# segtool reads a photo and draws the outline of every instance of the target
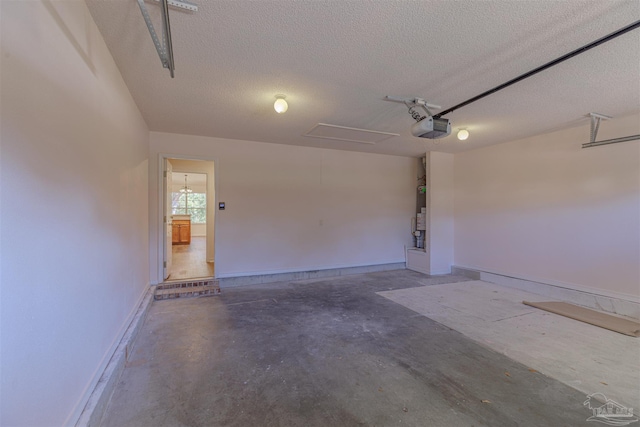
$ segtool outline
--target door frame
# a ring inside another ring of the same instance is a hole
[[[163,174],[162,182],[165,190],[163,196],[163,231],[162,242],[164,249],[163,251],[162,274],[161,278],[163,283],[169,276],[172,264],[172,247],[168,248],[169,242],[173,243],[172,222],[169,218],[170,211],[169,200],[169,189],[168,187],[172,181],[172,172],[170,177],[169,174],[169,168],[170,162],[167,158],[162,162]],[[171,166],[171,172],[174,168]]]
[[[218,176],[219,162],[215,157],[201,156],[194,156],[164,153],[159,153],[158,162],[158,172],[156,176],[156,181],[158,184],[158,203],[155,209],[157,221],[158,245],[156,252],[158,261],[157,264],[157,276],[160,280],[159,283],[164,282],[163,275],[164,272],[163,267],[165,252],[165,239],[163,236],[165,230],[164,217],[164,200],[166,197],[166,191],[164,177],[164,161],[172,159],[213,162],[214,166],[214,171],[213,175],[214,183],[214,202],[212,207],[207,204],[207,212],[211,209],[216,209],[218,202],[218,195],[219,183]],[[214,279],[218,274],[218,253],[216,241],[218,235],[217,230],[218,224],[217,213],[214,213],[214,223],[213,227],[214,231],[213,241],[214,253]],[[207,232],[207,244],[211,237]]]

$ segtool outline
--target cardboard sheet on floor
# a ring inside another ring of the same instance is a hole
[[[563,302],[533,302],[523,301],[524,304],[567,317],[607,329],[627,335],[635,337],[640,337],[640,322],[618,317],[605,313]]]

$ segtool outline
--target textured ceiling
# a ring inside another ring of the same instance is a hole
[[[91,13],[105,39],[150,129],[157,131],[401,155],[418,156],[426,150],[455,152],[512,140],[586,123],[589,111],[618,116],[640,111],[640,30],[633,31],[446,116],[452,121],[452,136],[437,140],[415,139],[408,130],[414,122],[404,105],[382,100],[384,96],[421,97],[446,109],[452,106],[640,19],[640,1],[546,1],[542,0],[482,1],[463,0],[405,1],[245,1],[195,1],[200,8],[196,14],[173,9],[170,13],[176,69],[174,80],[161,65],[135,0],[87,0]],[[365,144],[301,136],[320,123],[400,134],[375,144]],[[284,115],[274,113],[275,94],[285,94],[290,108]],[[160,32],[159,4],[151,0],[146,4]],[[472,134],[466,142],[458,141],[453,134],[463,126]]]

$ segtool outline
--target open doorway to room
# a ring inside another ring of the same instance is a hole
[[[165,281],[185,280],[214,277],[214,247],[215,193],[213,162],[178,159],[166,159],[166,176],[164,190],[166,220],[165,224],[164,277]]]

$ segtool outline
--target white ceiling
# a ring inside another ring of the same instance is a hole
[[[87,0],[89,8],[115,59],[126,82],[150,129],[155,131],[412,156],[428,150],[456,152],[525,137],[586,123],[589,111],[620,117],[640,110],[640,30],[633,31],[446,116],[452,121],[453,135],[436,141],[411,137],[409,129],[414,122],[404,105],[383,101],[384,96],[421,97],[446,109],[640,19],[640,1],[519,0],[505,1],[444,0],[420,1],[292,1],[214,1],[194,0],[200,11],[192,13],[171,9],[170,15],[176,68],[174,80],[161,65],[135,0]],[[301,136],[320,123],[400,134],[375,144],[337,141]],[[290,108],[284,115],[274,113],[275,94],[285,94]],[[157,30],[161,32],[158,2],[147,2]],[[457,141],[453,133],[463,126],[472,134],[466,142]]]

